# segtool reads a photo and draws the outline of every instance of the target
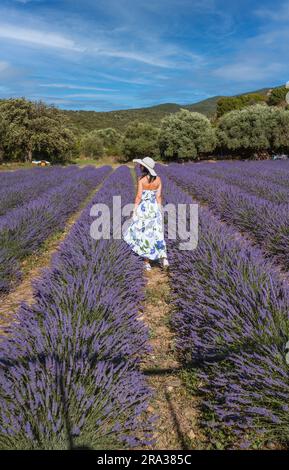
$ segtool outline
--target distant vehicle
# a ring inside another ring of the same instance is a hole
[[[33,165],[40,166],[47,166],[51,165],[50,162],[43,160],[38,161],[34,160],[32,162]]]
[[[273,160],[288,160],[289,158],[288,156],[284,154],[279,154],[281,155],[277,154],[279,155],[274,155],[273,158]]]

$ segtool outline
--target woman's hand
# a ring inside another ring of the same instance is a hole
[[[137,216],[137,207],[138,206],[134,207],[133,212],[132,219],[135,219]]]

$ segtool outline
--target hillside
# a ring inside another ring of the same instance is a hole
[[[86,111],[64,111],[64,112],[81,132],[85,132],[97,129],[112,127],[122,132],[129,123],[135,120],[144,121],[148,121],[153,125],[158,126],[160,122],[166,115],[177,112],[182,108],[201,113],[206,115],[209,117],[215,114],[217,102],[220,97],[213,97],[197,103],[189,105],[181,105],[173,103],[168,103],[146,108],[140,108],[124,110],[104,112]]]
[[[71,120],[78,129],[86,132],[91,130],[111,127],[123,132],[129,122],[136,120],[143,121],[148,121],[155,125],[159,125],[161,119],[168,114],[176,112],[182,107],[176,104],[164,104],[147,108],[141,108],[106,112],[84,111],[63,111]]]
[[[209,98],[200,102],[189,105],[183,106],[181,106],[182,108],[187,109],[193,112],[198,112],[204,114],[209,117],[213,116],[215,114],[218,100],[222,97],[220,96],[214,96],[216,97]]]
[[[148,121],[154,125],[158,126],[162,118],[169,114],[177,112],[182,108],[201,113],[211,118],[216,112],[217,103],[221,96],[217,96],[189,105],[182,105],[171,103],[163,104],[146,108],[140,108],[124,110],[104,112],[86,111],[63,111],[69,117],[76,128],[81,132],[87,132],[96,129],[111,127],[123,132],[128,123],[135,120],[144,121]],[[262,95],[267,95],[270,88],[258,90],[250,93],[254,93]]]

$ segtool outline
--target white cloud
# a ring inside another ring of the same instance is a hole
[[[9,66],[8,62],[2,61],[0,61],[0,73],[1,73],[9,69],[10,66]]]
[[[118,82],[122,83],[126,83],[140,85],[149,85],[152,83],[151,81],[140,78],[126,78],[113,75],[106,73],[98,73],[99,76],[109,80]]]
[[[60,49],[86,53],[92,55],[116,58],[139,62],[154,66],[171,68],[176,65],[164,58],[166,54],[160,55],[150,52],[146,53],[136,50],[128,50],[118,48],[111,44],[107,41],[103,40],[88,42],[86,46],[81,45],[72,39],[56,32],[49,32],[45,30],[41,31],[36,29],[19,27],[19,26],[10,24],[0,23],[0,38],[10,40],[32,44],[33,46]]]
[[[289,30],[285,27],[281,27],[281,24],[277,29],[276,25],[268,24],[265,29],[261,33],[242,42],[239,46],[234,57],[233,55],[230,62],[218,67],[213,71],[213,75],[228,80],[247,83],[257,82],[261,82],[269,84],[270,82],[281,83],[287,75],[289,55],[288,45],[289,37]]]
[[[63,49],[75,51],[84,51],[85,49],[78,46],[76,44],[74,41],[60,34],[37,30],[33,29],[24,28],[14,25],[1,23],[0,26],[0,38],[7,39],[29,43],[38,46],[42,46],[46,47]]]
[[[118,0],[111,0],[109,9],[114,13],[116,24],[105,28],[101,23],[95,30],[90,27],[94,24],[93,15],[90,23],[82,19],[81,15],[68,14],[60,21],[49,11],[45,9],[45,14],[26,12],[22,9],[21,14],[16,10],[0,8],[0,38],[19,42],[29,46],[51,48],[57,51],[69,51],[82,53],[85,57],[98,58],[105,67],[111,58],[128,63],[132,63],[136,66],[142,64],[167,69],[195,67],[199,67],[204,65],[202,56],[198,55],[188,48],[181,47],[175,43],[162,38],[161,26],[156,18],[150,19],[151,27],[148,27],[147,18],[143,18],[142,14],[147,5],[139,7],[130,1],[127,9],[120,6]],[[203,3],[197,0],[196,4],[198,8]],[[119,18],[116,14],[120,9],[122,13]],[[103,5],[104,11],[108,9],[107,3]],[[76,54],[76,60],[79,59],[80,54]],[[91,6],[91,15],[94,11],[93,6]],[[172,0],[172,4],[176,4],[176,0]],[[210,3],[215,0],[205,0]],[[160,0],[167,3],[168,0]],[[23,2],[30,0],[19,0]],[[183,0],[185,5],[187,0]]]
[[[239,62],[241,63],[229,64],[219,68],[214,71],[214,75],[229,80],[244,82],[249,81],[255,81],[268,79],[272,78],[282,71],[282,65],[278,63],[258,64],[243,63]]]
[[[287,21],[289,20],[289,2],[287,1],[288,2],[284,2],[280,8],[276,8],[273,10],[268,9],[264,8],[261,8],[255,11],[255,14],[260,17],[268,20],[280,22]]]
[[[109,95],[101,93],[72,93],[74,94],[69,94],[65,95],[65,98],[78,98],[101,99],[107,99],[108,97],[118,98],[121,100],[123,99],[123,95],[121,94],[110,93]]]
[[[108,91],[108,92],[112,91],[116,91],[115,89],[109,88],[96,87],[92,86],[86,86],[76,85],[66,84],[53,83],[49,84],[40,84],[40,87],[55,88],[73,90],[85,90],[104,91]]]
[[[144,63],[150,65],[161,67],[169,68],[174,66],[170,62],[152,54],[145,54],[141,52],[135,51],[130,51],[114,49],[106,48],[107,49],[97,48],[96,47],[95,51],[98,55],[102,55],[108,57],[113,57],[123,59],[131,60]]]

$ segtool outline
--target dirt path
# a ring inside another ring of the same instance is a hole
[[[98,190],[102,186],[103,182],[100,185],[93,189],[81,204],[76,212],[68,219],[64,230],[60,231],[48,238],[38,252],[33,254],[25,259],[21,264],[22,272],[23,276],[20,284],[6,296],[1,297],[0,302],[0,333],[2,333],[4,328],[10,323],[17,311],[21,303],[24,302],[31,304],[33,300],[33,293],[32,282],[42,276],[42,270],[50,265],[51,259],[54,253],[58,248],[60,243],[64,240],[72,227],[79,217],[82,211]]]
[[[171,313],[169,275],[158,267],[153,267],[151,272],[147,273],[146,298],[143,315],[143,321],[149,326],[150,336],[150,343],[153,349],[151,353],[143,360],[142,370],[148,378],[148,382],[154,393],[154,396],[148,410],[152,415],[156,414],[158,418],[155,424],[155,444],[147,449],[166,450],[186,450],[200,448],[203,439],[198,428],[198,418],[197,399],[188,392],[181,377],[182,369],[176,357],[174,346],[174,335],[170,326],[170,314]]]
[[[148,414],[158,417],[154,425],[154,444],[144,449],[151,450],[185,450],[202,448],[204,438],[201,434],[198,427],[198,413],[197,400],[187,389],[182,378],[183,368],[176,358],[174,334],[170,325],[172,306],[170,302],[170,282],[168,272],[162,270],[158,265],[154,265],[151,272],[145,274],[147,281],[145,290],[146,296],[142,315],[139,319],[149,326],[150,337],[149,342],[152,348],[151,353],[146,356],[141,365],[141,369],[147,377],[148,383],[153,392],[153,397],[148,409]],[[136,172],[131,167],[131,173],[136,186]]]

